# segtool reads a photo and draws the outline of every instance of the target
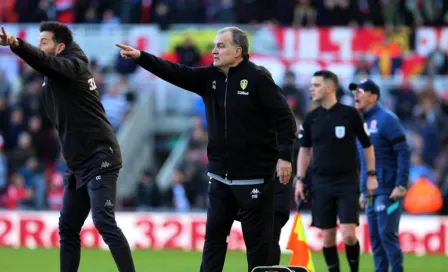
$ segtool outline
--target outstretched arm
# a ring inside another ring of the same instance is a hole
[[[121,48],[120,55],[126,59],[132,59],[143,68],[164,80],[183,89],[193,92],[201,96],[205,93],[205,80],[207,76],[207,67],[194,68],[164,60],[149,53],[135,49],[129,46],[120,44],[116,44],[117,47]]]
[[[38,72],[50,78],[57,80],[72,80],[76,79],[76,60],[72,60],[68,58],[53,56],[26,42],[7,33],[4,27],[2,25],[2,32],[0,35],[0,44],[3,46],[10,46],[11,50],[12,51]]]

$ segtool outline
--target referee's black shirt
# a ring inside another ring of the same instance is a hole
[[[312,169],[313,176],[330,177],[352,177],[356,179],[359,173],[358,168],[359,162],[356,144],[357,137],[364,148],[371,146],[370,138],[362,116],[355,108],[338,103],[336,103],[332,108],[326,109],[322,107],[318,107],[306,116],[301,128],[301,147],[312,148]]]

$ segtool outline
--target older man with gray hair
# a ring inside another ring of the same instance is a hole
[[[248,272],[257,266],[269,265],[269,255],[273,231],[274,205],[274,183],[276,171],[281,183],[286,184],[290,180],[292,169],[291,163],[295,138],[296,126],[294,117],[281,90],[264,70],[249,60],[249,44],[247,34],[239,28],[227,27],[218,31],[214,41],[213,56],[213,65],[204,67],[189,67],[167,61],[146,52],[140,51],[128,46],[117,44],[121,51],[122,57],[135,60],[142,67],[164,80],[201,96],[205,102],[209,140],[208,147],[209,205],[207,213],[206,233],[201,268],[201,272],[217,272],[223,269],[228,239],[232,225],[240,211],[243,233],[247,249]]]

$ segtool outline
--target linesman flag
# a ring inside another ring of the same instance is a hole
[[[301,214],[299,211],[301,204],[299,202],[298,208],[295,214],[294,224],[288,241],[287,248],[293,251],[289,264],[291,266],[302,266],[307,268],[311,272],[315,272],[315,269],[311,254],[311,251],[308,245],[302,220]]]

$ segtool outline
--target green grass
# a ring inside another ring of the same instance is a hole
[[[172,272],[170,271],[189,272],[195,272],[199,271],[201,256],[201,252],[165,251],[146,251],[140,250],[132,252],[133,254],[137,272],[157,271]],[[59,254],[57,249],[35,249],[37,250],[24,249],[0,248],[0,271],[11,272],[57,271],[59,271]],[[88,249],[83,249],[82,254],[79,272],[108,272],[117,271],[111,255],[108,251]],[[447,260],[447,256],[426,256],[420,257],[408,255],[405,258],[405,271],[426,271],[437,272],[448,271],[443,267]],[[247,271],[246,259],[244,253],[238,252],[228,252],[224,271],[231,272],[242,272]],[[373,263],[371,255],[362,255],[360,267],[360,271],[373,271]],[[325,264],[322,254],[314,252],[313,257],[317,272],[326,271]],[[341,271],[349,271],[346,262],[345,255],[340,255],[341,267]],[[282,263],[286,264],[289,260],[290,255],[282,255]]]

